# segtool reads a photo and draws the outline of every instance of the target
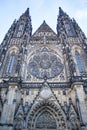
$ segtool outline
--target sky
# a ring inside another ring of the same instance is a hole
[[[57,18],[59,10],[59,7],[61,7],[64,11],[65,12],[71,17],[69,18],[75,18],[75,19],[87,37],[87,0],[0,0],[0,44],[3,41],[4,37],[14,20],[15,19],[17,19],[18,20],[21,14],[22,15],[28,7],[30,10],[31,20],[32,18],[33,34],[37,29],[42,23],[44,19],[48,25],[56,32]]]

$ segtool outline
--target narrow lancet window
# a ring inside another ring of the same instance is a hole
[[[8,66],[7,67],[7,71],[5,72],[10,73],[12,72],[12,69],[14,61],[15,56],[13,55],[12,54],[9,58]]]
[[[22,32],[20,30],[17,34],[17,37],[20,38],[22,34]]]
[[[67,23],[65,25],[66,31],[68,35],[69,36],[73,36],[73,32],[70,25]]]
[[[78,52],[77,53],[76,51],[75,56],[77,63],[78,68],[80,73],[85,73],[85,69],[82,58]]]
[[[24,27],[24,25],[22,23],[19,27],[19,31],[22,31]]]

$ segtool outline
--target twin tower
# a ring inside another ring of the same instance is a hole
[[[15,20],[8,31],[0,46],[0,130],[87,130],[87,40],[85,35],[75,20],[76,19],[71,19],[59,6],[59,13],[57,21],[57,33],[54,32],[45,21],[39,27],[33,35],[32,32],[32,27],[31,18],[29,12],[29,8],[20,16],[19,20]]]

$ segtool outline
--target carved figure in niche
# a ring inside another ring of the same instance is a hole
[[[64,80],[64,73],[61,73],[60,78],[60,80]]]
[[[71,124],[71,130],[79,130],[79,128],[76,122],[74,121],[72,121]]]
[[[76,67],[75,69],[76,66],[73,60],[71,60],[70,63],[70,71],[72,76],[74,76],[75,71],[76,73]]]
[[[21,114],[18,114],[15,120],[14,125],[14,130],[22,130],[23,126],[23,118]]]
[[[20,63],[18,63],[16,67],[16,71],[19,75],[20,69]]]
[[[78,121],[73,113],[72,113],[70,117],[71,130],[79,130],[79,126]]]
[[[27,79],[31,80],[31,76],[28,72],[27,75]]]
[[[24,112],[26,116],[29,108],[28,102],[25,102],[24,111]],[[29,92],[29,91],[28,90],[28,92]]]

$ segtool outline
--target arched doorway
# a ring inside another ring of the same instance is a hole
[[[56,121],[52,114],[46,110],[41,113],[40,114],[37,118],[36,121],[35,126],[35,130],[57,130],[57,126]]]
[[[56,105],[52,102],[46,101],[38,103],[32,108],[34,109],[31,109],[30,113],[28,115],[28,120],[27,129],[30,130],[66,130],[66,119],[64,114],[61,108],[59,108],[61,107]]]

